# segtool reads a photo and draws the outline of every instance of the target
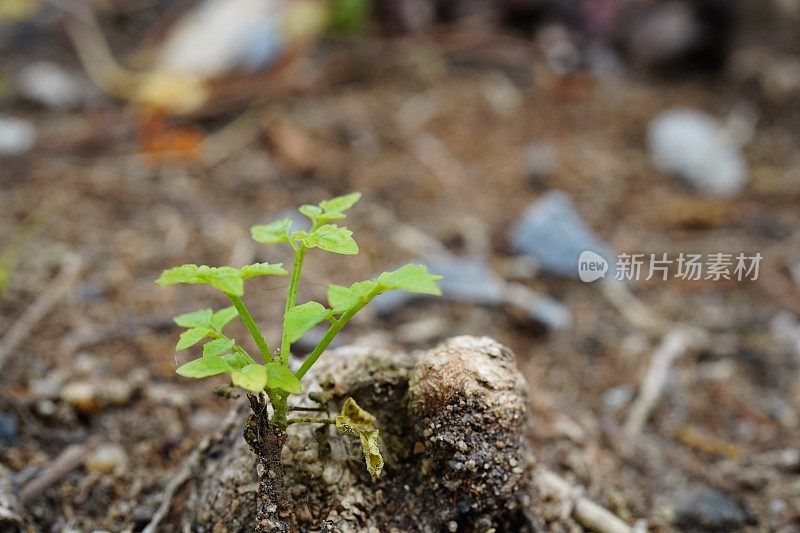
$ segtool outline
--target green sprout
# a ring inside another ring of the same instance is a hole
[[[360,250],[350,230],[334,223],[345,218],[346,213],[362,196],[358,192],[323,201],[318,205],[303,205],[298,210],[311,221],[309,231],[292,231],[292,219],[285,218],[251,228],[252,238],[257,242],[267,244],[286,244],[292,248],[295,256],[290,274],[281,264],[258,263],[238,268],[228,266],[216,267],[189,264],[165,270],[155,282],[161,286],[180,284],[207,284],[222,292],[231,302],[231,306],[215,311],[204,309],[175,317],[176,324],[185,329],[175,347],[178,352],[203,342],[202,356],[179,367],[176,373],[187,378],[202,378],[224,374],[230,376],[231,385],[246,390],[253,400],[266,395],[273,408],[272,424],[282,433],[292,423],[333,423],[342,433],[359,436],[369,472],[375,478],[384,464],[378,446],[378,430],[373,427],[375,419],[350,399],[344,403],[341,414],[335,421],[327,418],[289,418],[288,397],[303,393],[302,379],[346,324],[375,297],[385,292],[395,290],[434,295],[441,295],[437,281],[443,278],[429,273],[424,265],[408,264],[391,272],[385,272],[374,279],[355,282],[348,286],[332,284],[327,289],[327,306],[315,301],[297,304],[297,296],[303,265],[309,251],[314,248],[341,255],[355,255]],[[283,317],[282,333],[278,350],[272,351],[243,300],[245,281],[256,276],[283,276],[290,275]],[[291,346],[312,328],[326,321],[330,323],[327,332],[295,372],[289,367]],[[256,359],[235,339],[225,334],[223,329],[238,315],[260,351],[260,360]]]

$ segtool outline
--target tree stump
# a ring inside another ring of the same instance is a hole
[[[371,480],[356,440],[336,433],[331,426],[291,424],[282,453],[287,495],[300,530],[344,533],[365,531],[476,532],[533,530],[538,519],[530,514],[532,453],[526,435],[529,422],[526,383],[517,369],[514,354],[490,338],[455,337],[430,350],[407,354],[357,347],[341,348],[325,355],[306,382],[306,391],[325,389],[332,397],[332,412],[349,396],[377,417],[385,466],[379,480]],[[205,450],[185,488],[184,507],[172,517],[174,527],[197,532],[253,532],[256,523],[258,483],[256,457],[243,438],[240,423],[222,431]],[[250,409],[242,404],[234,416],[244,422]]]

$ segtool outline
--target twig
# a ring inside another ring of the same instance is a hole
[[[80,275],[82,264],[80,259],[76,256],[66,261],[63,265],[60,273],[6,332],[0,342],[0,369],[2,369],[7,358],[27,336],[30,332],[53,308],[68,292]]]
[[[538,469],[534,474],[535,482],[543,493],[553,496],[566,503],[572,501],[572,506],[569,514],[585,528],[602,533],[633,533],[634,530],[618,517],[610,511],[580,494],[580,488],[572,486],[565,480],[553,472],[545,469]]]
[[[196,467],[203,459],[204,453],[208,450],[215,438],[225,435],[240,420],[242,412],[239,407],[235,407],[228,414],[223,422],[222,427],[214,436],[206,436],[183,462],[180,468],[168,482],[161,497],[161,503],[142,533],[156,533],[159,525],[169,512],[175,495],[180,488],[188,481]]]
[[[143,329],[164,327],[172,325],[175,313],[157,314],[152,316],[131,318],[106,325],[100,326],[93,325],[80,329],[76,329],[65,335],[59,345],[59,356],[66,359],[80,349],[117,337],[128,338],[134,336]]]
[[[687,350],[705,340],[705,334],[698,330],[685,327],[678,327],[668,332],[663,336],[660,344],[654,354],[636,399],[631,407],[625,426],[625,430],[628,435],[636,435],[640,433],[643,426],[660,397],[667,380],[670,369],[674,361],[685,354]]]
[[[670,325],[668,321],[638,299],[635,296],[624,283],[614,280],[609,280],[599,284],[602,291],[602,293],[607,299],[620,313],[625,320],[634,326],[647,332],[660,334],[667,330]]]
[[[158,526],[170,510],[171,504],[175,494],[180,487],[189,479],[194,468],[198,464],[205,449],[202,444],[195,448],[183,463],[180,468],[168,482],[161,497],[161,503],[148,524],[143,530],[143,533],[153,533],[157,530]]]
[[[84,459],[94,445],[83,443],[69,446],[39,473],[39,475],[26,483],[21,492],[21,498],[24,503],[29,503],[33,500],[43,491],[83,463]]]
[[[0,530],[5,531],[16,531],[28,533],[35,531],[19,500],[17,492],[15,489],[11,471],[0,464]]]

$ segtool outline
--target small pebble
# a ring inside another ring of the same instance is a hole
[[[631,401],[635,392],[631,386],[627,385],[619,385],[605,391],[603,395],[603,411],[605,414],[612,415],[616,413]]]
[[[747,164],[739,148],[732,143],[719,123],[713,117],[695,110],[683,108],[677,108],[666,111],[654,119],[648,127],[648,145],[653,164],[662,172],[675,174],[686,180],[695,190],[705,195],[719,197],[732,197],[738,195],[746,186],[748,179]]]
[[[85,94],[85,87],[77,77],[66,71],[58,65],[49,61],[35,61],[21,70],[17,76],[16,85],[21,95],[30,100],[44,106],[59,109],[69,109],[81,103]]]
[[[37,133],[35,127],[29,121],[6,116],[0,116],[0,156],[10,156],[22,154],[31,150],[36,143]]]
[[[681,530],[693,530],[697,529],[708,530],[731,531],[736,529],[743,524],[746,519],[746,515],[739,505],[722,492],[714,488],[703,485],[693,485],[677,491],[674,501],[676,524]]]
[[[149,505],[138,505],[133,511],[132,516],[132,520],[139,530],[144,529],[151,520],[156,510],[155,508]]]
[[[540,184],[544,183],[555,174],[558,164],[558,154],[556,148],[553,143],[546,141],[541,141],[532,143],[526,147],[523,158],[525,170],[528,177],[533,183]]]
[[[449,521],[447,525],[449,533],[454,533],[458,531],[458,526],[457,522],[453,521]]]
[[[71,405],[79,412],[83,414],[90,414],[96,412],[99,408],[96,388],[92,383],[84,381],[76,381],[68,383],[61,389],[60,396],[63,401]]]
[[[128,404],[132,398],[134,390],[132,385],[127,381],[123,379],[109,379],[105,381],[101,391],[103,400],[109,405],[119,406]]]
[[[16,419],[8,414],[0,413],[0,445],[10,447],[15,446],[18,440],[18,424]]]
[[[88,472],[99,474],[108,474],[112,473],[125,464],[127,460],[127,454],[120,446],[112,444],[106,444],[98,447],[89,454],[85,461],[85,466]]]

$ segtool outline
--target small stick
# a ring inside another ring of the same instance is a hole
[[[22,489],[21,494],[21,499],[23,503],[27,504],[34,500],[40,493],[46,489],[83,463],[85,457],[92,447],[92,445],[86,444],[76,444],[68,447],[40,472],[38,476],[28,481]]]
[[[225,435],[239,421],[242,411],[239,407],[235,407],[228,414],[222,423],[222,429],[212,436],[206,436],[183,462],[180,468],[168,482],[161,497],[161,503],[142,533],[156,533],[159,525],[169,512],[175,495],[180,488],[188,481],[197,465],[202,461],[205,453],[215,440]]]
[[[692,347],[705,340],[705,336],[701,331],[684,327],[678,327],[668,332],[663,336],[660,344],[653,355],[651,362],[640,388],[639,393],[630,410],[625,427],[626,434],[633,436],[640,433],[652,410],[660,398],[667,380],[670,369],[674,361],[681,357]]]
[[[660,316],[651,308],[636,297],[625,283],[615,280],[608,280],[599,284],[603,295],[618,311],[627,322],[636,327],[649,333],[661,334],[669,328],[670,324],[666,319]]]
[[[539,469],[534,475],[535,482],[544,493],[551,495],[565,502],[572,500],[573,504],[570,515],[585,528],[602,533],[633,533],[634,530],[612,512],[587,498],[579,495],[580,489],[571,485],[565,480],[553,472],[545,469]]]
[[[19,500],[17,492],[12,477],[12,472],[0,463],[0,530],[5,531],[18,531],[21,533],[29,533],[35,531],[24,509]]]
[[[59,274],[6,332],[0,342],[0,369],[2,368],[7,358],[27,336],[29,333],[67,294],[80,275],[82,266],[80,258],[74,257],[65,262]]]
[[[59,357],[67,358],[83,348],[117,337],[127,338],[135,336],[141,329],[169,326],[173,324],[174,313],[169,314],[159,314],[146,317],[138,317],[120,321],[107,325],[99,326],[93,325],[87,328],[76,329],[65,335],[59,345]]]

